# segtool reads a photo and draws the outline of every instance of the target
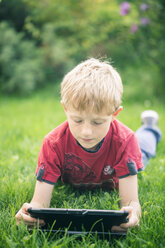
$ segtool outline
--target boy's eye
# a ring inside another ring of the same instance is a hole
[[[98,122],[94,121],[93,124],[96,125],[101,125],[102,123],[103,122]]]
[[[74,120],[75,123],[82,123],[82,120]]]

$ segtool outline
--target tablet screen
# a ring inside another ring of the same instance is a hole
[[[82,209],[74,209],[52,208],[43,208],[39,209],[35,208],[29,208],[28,211],[32,217],[38,218],[40,219],[44,219],[44,220],[46,224],[44,227],[45,229],[49,229],[53,226],[53,230],[64,229],[68,228],[69,231],[81,231],[83,230],[87,232],[91,231],[104,232],[109,232],[111,231],[111,227],[115,225],[119,225],[122,223],[126,223],[127,221],[128,212],[111,210],[104,210]]]

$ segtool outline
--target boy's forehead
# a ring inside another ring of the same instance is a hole
[[[73,108],[69,108],[67,111],[71,117],[89,117],[93,119],[102,119],[110,117],[112,115],[109,115],[105,112],[95,113],[94,111],[90,110],[86,110],[80,111]]]

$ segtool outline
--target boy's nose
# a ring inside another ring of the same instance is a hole
[[[86,138],[91,137],[92,133],[92,128],[90,124],[85,123],[82,127],[81,133],[84,138],[86,137],[88,137]]]

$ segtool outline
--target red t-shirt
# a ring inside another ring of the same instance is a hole
[[[45,137],[39,154],[37,170],[36,169],[37,180],[46,182],[54,185],[60,176],[63,183],[68,183],[76,187],[84,189],[85,188],[91,188],[100,187],[108,189],[118,188],[118,179],[132,175],[136,175],[143,167],[140,148],[137,140],[133,131],[117,120],[114,120],[111,124],[108,132],[99,150],[93,153],[86,151],[79,145],[71,133],[67,121],[63,123],[52,131]]]

